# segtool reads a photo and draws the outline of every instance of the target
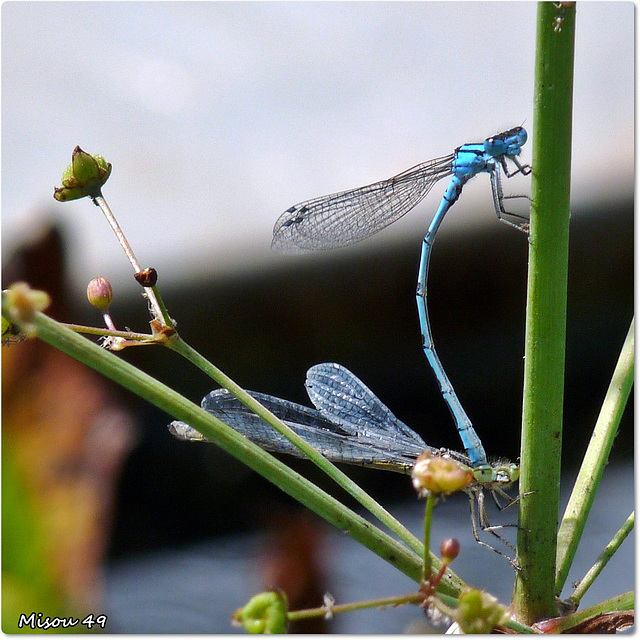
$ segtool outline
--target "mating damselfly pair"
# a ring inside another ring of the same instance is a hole
[[[527,133],[520,126],[477,143],[461,145],[451,154],[422,163],[389,179],[358,188],[304,201],[287,209],[275,223],[272,247],[279,252],[302,253],[348,246],[371,236],[400,218],[420,202],[440,179],[451,176],[448,186],[423,240],[416,295],[424,351],[440,385],[441,392],[452,413],[466,453],[462,454],[430,447],[413,431],[397,419],[391,412],[354,374],[337,364],[320,364],[308,370],[306,387],[316,410],[257,392],[251,394],[328,458],[335,461],[407,472],[421,451],[431,451],[436,455],[447,455],[473,470],[474,481],[467,489],[470,498],[474,536],[480,542],[474,513],[477,500],[479,525],[497,535],[488,525],[483,502],[483,488],[488,489],[497,502],[496,495],[506,496],[503,489],[518,479],[518,465],[507,463],[489,464],[483,446],[457,396],[434,347],[427,307],[427,276],[434,238],[446,214],[459,197],[466,182],[479,173],[490,174],[495,211],[498,219],[524,231],[528,229],[526,219],[505,209],[501,175],[530,174],[530,167],[519,162],[517,157],[527,140]],[[265,449],[300,456],[301,451],[223,389],[208,394],[201,403],[204,408]],[[182,439],[205,441],[203,436],[186,424],[174,421],[170,426],[171,432]],[[509,171],[508,160],[516,168]]]
[[[482,545],[494,549],[480,540],[478,528],[494,533],[485,512],[483,490],[487,488],[498,505],[498,496],[512,501],[504,490],[518,479],[518,465],[506,462],[488,463],[474,467],[467,455],[452,451],[431,447],[414,431],[396,417],[365,384],[346,368],[336,363],[323,363],[311,367],[307,373],[305,386],[315,409],[261,393],[248,393],[324,456],[332,461],[410,474],[419,455],[428,452],[435,457],[448,457],[472,471],[472,479],[464,489],[469,498],[474,537]],[[266,450],[301,457],[306,457],[298,448],[225,389],[217,389],[202,398],[202,408]],[[170,433],[182,440],[208,442],[207,438],[184,422],[174,421],[169,424]]]

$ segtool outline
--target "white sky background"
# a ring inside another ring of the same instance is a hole
[[[75,145],[106,157],[115,167],[104,192],[143,265],[156,266],[164,282],[187,274],[222,273],[259,262],[286,260],[270,251],[272,224],[286,208],[302,200],[386,178],[418,163],[519,124],[532,128],[536,4],[527,2],[375,2],[137,3],[6,2],[2,6],[2,228],[4,253],[48,216],[64,221],[71,234],[75,285],[82,290],[92,275],[105,275],[120,286],[134,287],[129,266],[100,213],[88,200],[59,204],[51,197]],[[633,191],[634,127],[634,6],[628,2],[578,3],[574,112],[573,204],[608,202],[618,190],[629,197]],[[488,179],[482,175],[469,187],[443,227],[443,233],[472,221],[494,224]],[[425,229],[446,185],[442,182],[416,210],[368,243],[385,242],[395,234]],[[531,161],[531,144],[526,145],[522,158]]]

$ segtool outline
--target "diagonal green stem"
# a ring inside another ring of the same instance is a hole
[[[322,470],[393,532],[414,551],[418,554],[423,554],[423,545],[415,536],[368,494],[356,483],[293,431],[270,411],[263,406],[229,377],[195,350],[176,336],[165,344],[190,361],[222,386],[229,391],[251,410],[288,439]],[[433,560],[439,567],[439,560],[434,556]]]
[[[580,470],[562,520],[558,535],[557,570],[555,593],[559,595],[565,583],[606,465],[634,380],[634,321],[632,321],[615,369]]]
[[[288,620],[294,621],[330,615],[332,618],[334,614],[373,608],[396,607],[405,604],[421,604],[425,597],[423,593],[415,592],[401,596],[395,596],[342,604],[326,604],[320,607],[309,609],[294,611],[288,613]]]
[[[584,595],[607,564],[613,555],[634,528],[635,513],[633,511],[628,518],[600,555],[597,560],[585,576],[578,584],[573,593],[566,601],[577,606]]]
[[[187,422],[226,451],[265,477],[277,486],[339,529],[345,532],[417,582],[422,578],[422,558],[348,508],[337,500],[214,417],[182,396],[111,353],[103,349],[41,313],[37,313],[33,322],[39,338],[103,374],[178,419]],[[458,593],[464,584],[454,575],[448,572],[439,586],[439,591],[452,594]]]

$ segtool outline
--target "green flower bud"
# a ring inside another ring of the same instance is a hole
[[[109,178],[112,167],[102,156],[88,154],[77,145],[72,154],[72,162],[65,170],[62,177],[62,187],[54,187],[54,199],[63,202],[88,196],[94,197],[99,195],[102,187]]]
[[[255,596],[242,608],[235,611],[232,618],[234,622],[243,626],[247,632],[255,634],[259,633],[276,634],[286,633],[287,625],[288,602],[286,596],[283,592],[264,592]]]
[[[496,627],[504,624],[510,619],[508,609],[499,603],[495,597],[483,591],[467,587],[461,593],[455,614],[455,618],[464,633],[489,634]]]

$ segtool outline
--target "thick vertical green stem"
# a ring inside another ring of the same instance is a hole
[[[520,527],[518,535],[518,562],[523,570],[517,573],[513,604],[519,620],[530,623],[555,613],[554,591],[556,544],[560,482],[560,465],[562,428],[570,199],[571,136],[575,11],[574,4],[543,2],[538,5],[533,150],[532,194],[525,358],[525,370],[520,485]]]

